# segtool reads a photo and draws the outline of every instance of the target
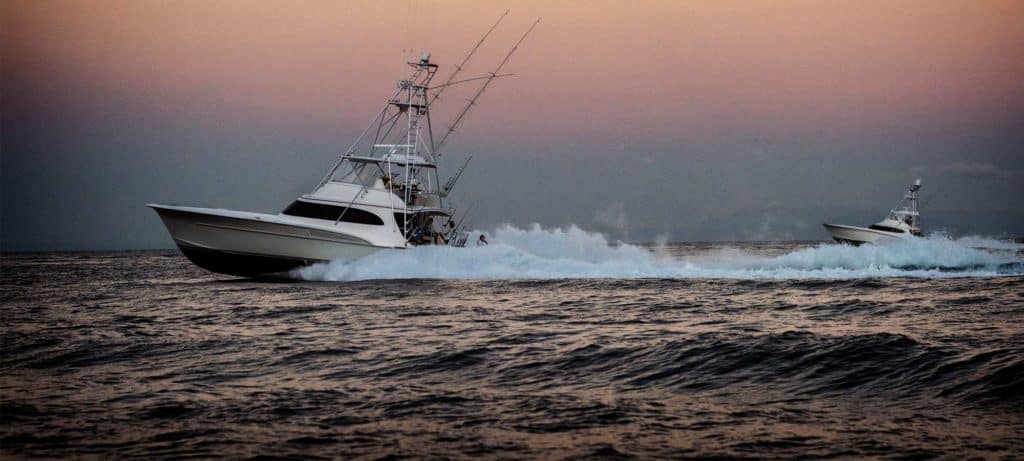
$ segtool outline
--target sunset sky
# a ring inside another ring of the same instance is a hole
[[[661,235],[683,240],[826,238],[820,223],[831,219],[879,219],[915,177],[925,180],[925,224],[958,233],[1024,234],[1024,1],[803,1],[530,2],[6,1],[2,3],[2,249],[171,247],[172,243],[145,202],[164,202],[275,212],[312,186],[378,110],[405,73],[404,58],[428,49],[446,73],[506,9],[512,10],[466,73],[473,76],[489,70],[537,16],[543,20],[505,69],[517,75],[496,82],[451,145],[445,161],[455,165],[468,153],[476,157],[458,193],[463,202],[475,202],[474,224],[486,228],[501,224],[577,225],[623,238],[646,239]],[[434,116],[444,122],[458,109],[462,96],[448,98]]]

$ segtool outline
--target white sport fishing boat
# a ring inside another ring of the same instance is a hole
[[[312,192],[299,197],[279,214],[271,214],[182,206],[148,204],[158,213],[177,246],[194,264],[214,272],[247,277],[285,273],[300,266],[333,260],[353,260],[383,249],[404,249],[420,245],[464,246],[468,235],[454,219],[454,210],[447,205],[447,198],[471,157],[444,183],[439,182],[437,167],[441,147],[493,80],[498,77],[501,69],[536,24],[527,31],[494,71],[485,76],[456,81],[456,77],[485,39],[503,19],[504,14],[468,54],[444,84],[432,87],[431,82],[438,69],[427,52],[409,64],[413,70],[410,78],[399,81],[397,91],[345,154],[341,156]],[[436,143],[430,123],[430,107],[448,87],[468,81],[483,81],[482,85]]]
[[[856,245],[867,243],[880,243],[890,241],[897,241],[922,235],[919,225],[918,197],[921,186],[921,180],[917,179],[910,187],[901,201],[883,220],[866,228],[853,226],[833,224],[824,224],[824,226],[836,242]]]

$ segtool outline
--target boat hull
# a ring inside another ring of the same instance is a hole
[[[276,216],[218,210],[150,205],[158,213],[177,246],[188,259],[198,266],[213,272],[246,277],[281,274],[302,266],[333,260],[354,260],[371,254],[382,248],[352,235],[276,221]]]
[[[273,256],[244,254],[205,248],[195,247],[185,244],[178,243],[179,250],[194,264],[209,271],[219,273],[245,277],[257,277],[267,275],[286,273],[294,269],[314,263],[315,261]]]
[[[829,224],[824,224],[824,226],[834,240],[840,243],[849,244],[857,246],[864,244],[873,244],[889,242],[894,242],[906,239],[909,235],[882,231],[860,227],[852,226]]]

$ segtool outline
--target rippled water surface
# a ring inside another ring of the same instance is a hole
[[[856,259],[874,251],[795,243],[791,244],[671,245],[650,253],[667,252],[670,262],[635,263],[613,245],[603,257],[583,248],[557,264],[508,254],[508,249],[481,250],[446,279],[359,280],[374,274],[335,264],[308,270],[304,278],[347,281],[256,282],[215,275],[194,267],[176,252],[34,254],[2,256],[2,386],[0,390],[0,456],[186,457],[190,456],[375,458],[382,457],[512,458],[859,457],[1024,458],[1024,284],[1016,251],[983,261],[904,265],[874,262],[804,263],[808,252],[849,252]],[[647,263],[706,273],[649,279]],[[410,258],[405,264],[438,264],[438,254]],[[610,278],[616,258],[633,270]]]

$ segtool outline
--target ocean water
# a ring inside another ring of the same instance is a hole
[[[626,245],[577,229],[503,228],[492,233],[490,246],[464,249],[428,248],[374,255],[357,264],[329,263],[296,271],[297,281],[251,281],[207,273],[173,252],[3,254],[0,402],[0,457],[278,458],[486,458],[549,459],[873,457],[884,458],[1024,458],[1024,256],[1019,244],[983,238],[951,239],[939,236],[885,247],[847,247],[819,242]]]

